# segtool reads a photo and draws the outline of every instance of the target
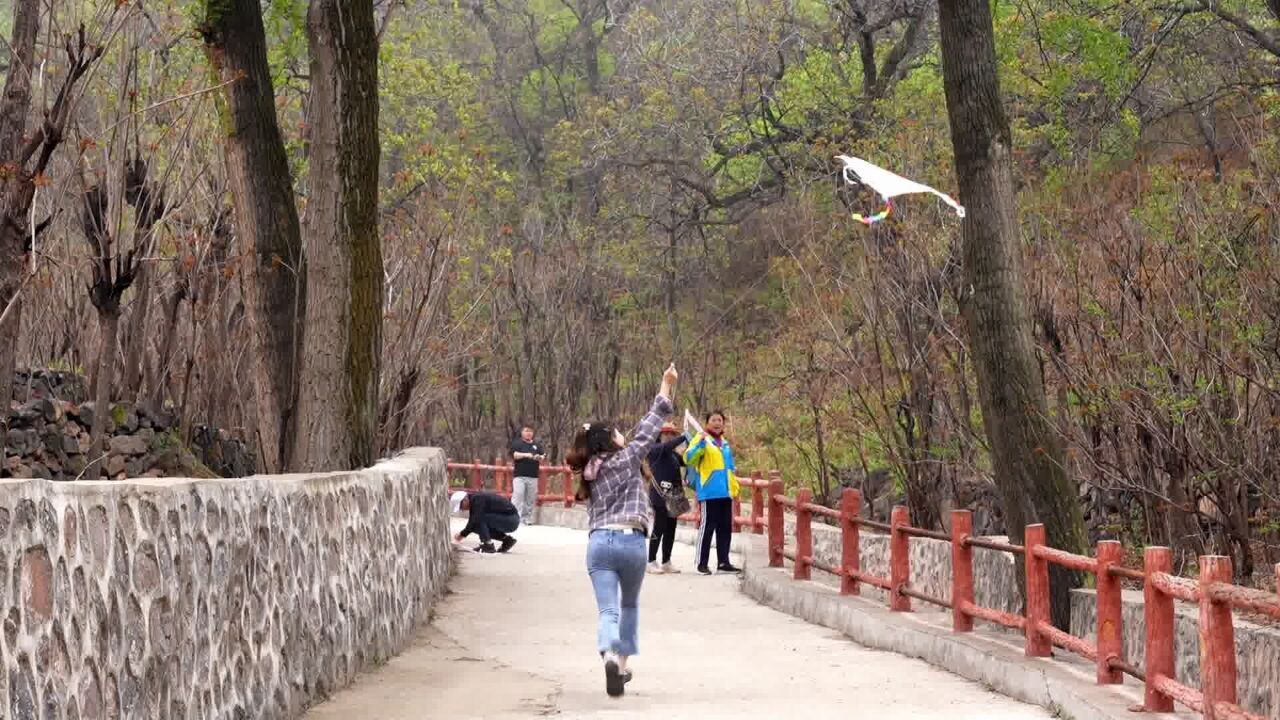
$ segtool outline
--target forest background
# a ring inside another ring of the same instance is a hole
[[[523,424],[531,424],[558,459],[575,424],[589,418],[631,418],[648,403],[667,360],[681,367],[680,409],[726,409],[743,468],[782,470],[788,482],[830,498],[841,484],[864,487],[882,505],[903,496],[917,525],[939,526],[949,505],[981,508],[987,530],[1001,529],[964,318],[959,221],[927,195],[900,201],[889,221],[867,229],[849,216],[880,209],[878,198],[840,181],[835,154],[854,154],[949,191],[955,184],[934,0],[376,0],[379,146],[376,209],[383,303],[373,454],[419,444],[444,446],[455,459],[498,456]],[[1051,424],[1058,434],[1092,534],[1230,554],[1244,577],[1280,559],[1280,253],[1277,71],[1280,67],[1280,0],[999,0],[993,4],[1001,87],[1012,130],[1026,290]],[[81,26],[89,58],[66,100],[65,137],[34,181],[30,215],[40,232],[22,260],[22,311],[3,333],[14,365],[84,374],[92,397],[168,409],[182,438],[199,426],[217,427],[278,462],[254,379],[248,245],[237,226],[226,154],[227,86],[241,77],[219,68],[212,11],[244,0],[51,0],[39,3],[30,116],[58,106]],[[287,171],[274,178],[293,190],[300,221],[324,209],[313,168],[316,130],[306,0],[266,0],[259,6]],[[0,1],[0,37],[16,37],[14,0]],[[0,43],[0,65],[12,72],[13,44]],[[98,221],[85,212],[90,191],[100,192]],[[296,264],[280,255],[276,270],[296,274]]]

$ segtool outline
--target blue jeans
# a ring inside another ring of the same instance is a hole
[[[630,656],[638,654],[638,598],[646,568],[647,551],[645,535],[634,531],[608,530],[595,530],[590,533],[587,554],[587,566],[595,594],[599,613],[597,646],[601,653],[612,651],[621,656]]]

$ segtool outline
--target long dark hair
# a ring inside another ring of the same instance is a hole
[[[614,426],[609,423],[599,421],[579,427],[573,439],[571,447],[566,456],[566,463],[578,479],[578,489],[576,495],[577,501],[587,501],[591,495],[591,481],[583,477],[583,472],[591,459],[598,454],[615,451],[617,447],[614,441]]]

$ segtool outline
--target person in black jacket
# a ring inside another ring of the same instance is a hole
[[[457,491],[451,495],[451,506],[454,513],[469,509],[469,519],[467,524],[454,538],[454,543],[460,543],[468,534],[476,533],[481,541],[476,551],[481,553],[508,552],[516,543],[516,539],[510,535],[520,526],[520,517],[514,505],[504,497],[486,492],[474,492],[469,495],[464,491]],[[502,544],[495,550],[492,541],[496,539]]]
[[[687,440],[672,423],[665,423],[660,430],[659,443],[650,449],[646,458],[653,481],[649,489],[650,501],[654,510],[654,522],[650,537],[648,572],[653,574],[674,573],[681,572],[670,562],[676,534],[677,520],[668,513],[663,493],[682,493],[684,465],[682,455],[675,450]],[[657,563],[659,547],[662,551],[662,564]]]

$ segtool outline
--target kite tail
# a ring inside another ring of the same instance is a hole
[[[858,213],[853,213],[851,218],[868,226],[878,223],[886,219],[890,215],[893,208],[891,200],[886,199],[886,206],[883,210],[871,216],[865,216]]]

